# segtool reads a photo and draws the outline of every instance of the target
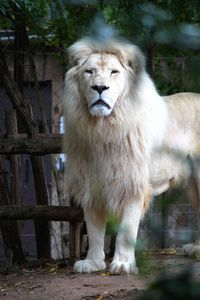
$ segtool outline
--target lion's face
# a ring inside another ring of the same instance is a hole
[[[142,54],[139,49],[135,46],[125,42],[116,40],[107,40],[100,42],[92,39],[86,38],[75,43],[68,48],[69,60],[73,67],[67,72],[66,81],[66,93],[68,93],[70,88],[72,88],[75,83],[76,89],[70,92],[70,99],[81,101],[84,106],[86,105],[90,114],[95,117],[105,117],[110,115],[116,107],[118,108],[122,106],[133,88],[137,84],[140,74],[144,74],[144,59]],[[131,92],[131,97],[133,96],[133,92]]]
[[[92,116],[102,117],[110,115],[119,98],[122,97],[125,90],[125,85],[127,81],[126,72],[116,55],[110,54],[106,54],[94,53],[84,62],[81,68],[81,72],[79,74],[80,78],[79,83],[79,87],[84,98],[82,100],[87,102],[88,110]]]

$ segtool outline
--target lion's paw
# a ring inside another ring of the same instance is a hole
[[[105,262],[103,261],[96,261],[88,259],[84,259],[86,260],[81,260],[77,261],[74,265],[74,271],[80,273],[90,273],[100,271],[105,269],[106,267]]]
[[[136,274],[138,273],[138,269],[135,263],[136,262],[127,262],[115,260],[111,263],[110,268],[110,273],[113,274]]]
[[[183,249],[184,254],[189,256],[192,257],[199,259],[200,257],[200,245],[191,244],[187,244],[185,245],[184,245],[182,249]]]

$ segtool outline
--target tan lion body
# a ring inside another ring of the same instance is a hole
[[[66,184],[69,192],[83,208],[89,237],[89,247],[87,258],[75,264],[74,271],[86,273],[104,269],[104,238],[107,215],[114,213],[119,217],[120,227],[116,242],[115,254],[109,271],[114,274],[123,273],[137,273],[134,250],[139,223],[144,208],[150,200],[153,193],[158,194],[167,188],[171,179],[178,181],[184,173],[184,180],[190,173],[186,164],[178,164],[178,171],[174,165],[174,157],[165,152],[165,148],[179,150],[183,149],[185,158],[188,154],[196,154],[200,148],[196,141],[199,127],[197,123],[198,114],[195,108],[200,106],[193,95],[194,100],[188,100],[188,94],[173,102],[169,96],[164,99],[158,95],[153,83],[145,71],[143,57],[138,48],[127,43],[110,41],[101,44],[90,40],[83,40],[74,44],[69,50],[71,60],[74,65],[66,74],[64,99],[65,111],[65,133],[64,146],[68,156],[66,172],[67,176]],[[179,109],[175,103],[180,102]],[[179,94],[173,97],[180,98]],[[186,126],[184,118],[188,121]],[[188,115],[186,110],[191,110]]]
[[[173,179],[177,185],[183,183],[187,183],[190,176],[191,170],[188,164],[187,159],[188,156],[199,159],[200,153],[200,94],[190,93],[179,93],[169,96],[163,97],[165,101],[168,112],[168,121],[166,125],[166,131],[163,137],[162,146],[161,150],[159,150],[160,156],[156,155],[152,165],[151,180],[156,184],[157,183],[158,192],[155,185],[154,194],[156,195],[167,190],[170,186],[170,182],[166,183],[166,179]],[[164,183],[163,187],[159,186],[159,181]]]

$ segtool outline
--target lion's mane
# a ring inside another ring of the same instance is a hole
[[[118,212],[130,201],[140,200],[141,196],[149,185],[149,163],[151,159],[151,155],[154,148],[158,147],[162,140],[164,134],[167,117],[167,110],[163,100],[158,94],[152,81],[146,73],[143,55],[137,47],[125,42],[119,41],[108,41],[104,43],[100,43],[93,40],[84,39],[79,41],[69,48],[69,53],[70,61],[73,65],[71,69],[66,73],[64,94],[65,124],[64,149],[67,154],[66,179],[66,183],[70,194],[83,208],[92,207],[99,211]],[[110,54],[115,54],[128,73],[125,96],[117,102],[110,116],[100,118],[91,116],[84,101],[84,97],[81,93],[79,87],[80,74],[82,67],[90,55],[95,53]]]

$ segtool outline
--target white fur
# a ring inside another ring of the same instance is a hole
[[[104,237],[106,220],[109,214],[116,214],[120,221],[120,228],[117,238],[115,255],[109,271],[113,274],[126,273],[137,273],[137,267],[135,261],[135,245],[139,223],[143,208],[151,197],[151,188],[150,184],[153,180],[157,183],[157,178],[162,178],[161,173],[167,172],[166,162],[160,164],[160,148],[166,139],[169,122],[168,116],[169,108],[157,92],[152,81],[144,70],[144,59],[139,49],[125,42],[109,41],[100,44],[89,40],[81,40],[69,48],[70,60],[74,65],[66,74],[64,99],[65,115],[65,131],[64,146],[68,156],[66,171],[67,176],[66,183],[69,193],[75,200],[77,204],[83,206],[89,239],[89,249],[86,259],[75,263],[74,270],[83,273],[88,273],[105,268],[104,255]],[[108,87],[101,95],[102,99],[109,105],[110,109],[98,104],[94,109],[90,106],[98,99],[99,95],[94,89],[95,84]],[[171,173],[163,177],[167,186],[172,174]],[[120,72],[111,72],[116,69]],[[159,191],[164,189],[159,187]]]
[[[135,246],[139,224],[143,207],[143,201],[133,201],[130,205],[126,207],[123,213],[119,230],[116,241],[116,247],[114,257],[110,267],[111,274],[130,273],[137,273],[138,271],[136,264],[134,252],[133,250]]]
[[[85,210],[84,214],[89,238],[89,243],[90,247],[87,256],[85,260],[81,260],[75,263],[74,269],[76,272],[83,273],[89,273],[101,270],[104,270],[106,267],[104,260],[105,259],[104,248],[104,244],[105,226],[106,224],[104,220],[97,220],[97,222],[95,222],[93,215],[92,217],[92,212],[89,210]]]
[[[66,73],[64,102],[65,108],[65,148],[68,155],[67,176],[67,184],[70,193],[84,209],[89,239],[89,250],[86,260],[77,262],[73,268],[78,272],[88,273],[105,268],[103,246],[106,217],[111,213],[115,213],[121,221],[120,230],[117,238],[115,255],[110,269],[111,273],[116,274],[123,272],[128,273],[133,273],[137,272],[134,252],[139,222],[145,198],[149,192],[149,163],[153,149],[161,144],[167,118],[167,111],[163,100],[158,94],[151,80],[144,70],[144,63],[142,55],[137,47],[127,44],[112,42],[102,45],[87,41],[82,41],[70,47],[70,53],[75,66]],[[97,95],[92,86],[103,85],[109,87],[101,96],[110,106],[112,110],[107,113],[99,107],[94,112],[90,108],[92,103],[97,100]],[[119,73],[113,75],[110,71],[118,69]],[[92,69],[92,74],[87,72]]]
[[[126,75],[125,70],[115,55],[111,54],[107,54],[107,64],[106,69],[104,66],[100,67],[103,62],[102,54],[93,54],[87,59],[87,63],[83,66],[83,74],[82,79],[80,83],[80,88],[85,96],[88,105],[88,109],[92,116],[102,117],[110,115],[116,102],[118,99],[119,95],[123,95],[123,91],[125,84]],[[99,99],[104,100],[110,107],[110,109],[100,104],[95,106],[92,105]],[[91,87],[96,85],[103,86],[105,85],[106,89],[100,94],[96,90]],[[114,80],[115,84],[111,84]]]

